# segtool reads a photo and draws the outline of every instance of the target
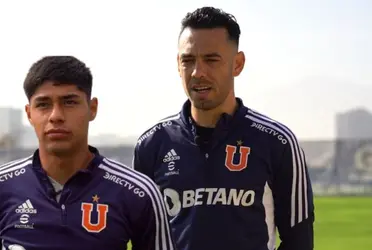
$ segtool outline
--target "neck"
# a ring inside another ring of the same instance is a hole
[[[198,109],[192,106],[191,107],[191,115],[195,122],[200,126],[210,128],[214,128],[223,113],[226,113],[230,115],[233,115],[238,105],[234,95],[231,93],[222,104],[215,108],[210,110],[206,110]]]
[[[40,147],[39,152],[40,161],[43,168],[49,176],[59,183],[63,185],[77,172],[82,169],[86,168],[91,160],[93,159],[94,155],[90,152],[88,147],[85,147],[85,149],[78,150],[74,150],[74,152],[79,152],[74,154],[67,154],[62,156],[48,153]]]

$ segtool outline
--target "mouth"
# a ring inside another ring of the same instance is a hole
[[[70,132],[64,129],[51,129],[47,131],[46,134],[67,134]]]
[[[192,87],[192,90],[198,93],[204,93],[208,92],[212,89],[211,87],[203,86],[195,86],[197,87]]]
[[[54,139],[62,139],[68,137],[68,136],[70,133],[70,132],[64,129],[51,129],[47,131],[46,134],[49,138]]]

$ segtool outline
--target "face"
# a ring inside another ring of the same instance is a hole
[[[60,155],[66,155],[70,154],[80,147],[87,144],[89,122],[94,120],[96,116],[98,103],[96,97],[89,101],[85,93],[77,88],[75,85],[63,84],[58,85],[53,82],[48,81],[39,87],[26,106],[26,111],[29,121],[34,128],[39,141],[39,147],[44,149],[49,153]]]
[[[228,39],[228,35],[227,30],[223,28],[207,29],[194,29],[186,28],[182,33],[179,40],[179,50],[177,58],[178,64],[178,69],[183,85],[186,94],[194,107],[198,109],[209,110],[214,109],[226,102],[227,98],[235,98],[234,93],[234,77],[238,76],[243,69],[245,60],[243,52],[238,52],[236,44]]]

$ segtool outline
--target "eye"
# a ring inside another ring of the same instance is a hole
[[[190,59],[186,59],[188,60],[183,60],[182,63],[184,64],[188,64],[192,62],[192,60]]]
[[[78,102],[74,100],[66,100],[64,103],[67,105],[74,105],[78,104]]]
[[[213,58],[209,58],[205,60],[208,62],[217,62],[220,60]]]
[[[40,102],[36,104],[36,108],[44,108],[48,107],[48,103],[44,102]]]
[[[194,59],[192,58],[182,58],[181,62],[184,63],[189,63],[194,61]]]

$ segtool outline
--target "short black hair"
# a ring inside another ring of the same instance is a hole
[[[185,17],[182,20],[181,25],[181,29],[180,36],[186,28],[197,29],[203,29],[224,28],[227,30],[230,40],[234,41],[239,47],[239,40],[241,32],[239,25],[235,17],[231,14],[227,13],[220,9],[212,7],[201,7],[190,13],[187,13]]]
[[[46,81],[53,81],[59,84],[72,84],[76,85],[79,89],[86,93],[87,96],[90,100],[92,89],[92,84],[93,78],[90,69],[83,62],[76,58],[72,56],[47,56],[42,58],[33,64],[29,70],[27,75],[24,81],[23,89],[29,101],[38,88]]]

